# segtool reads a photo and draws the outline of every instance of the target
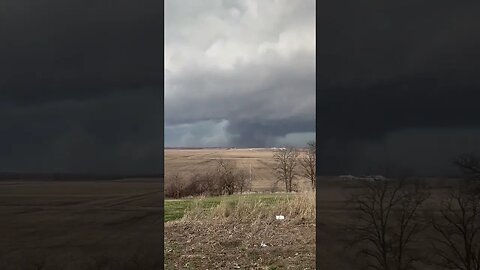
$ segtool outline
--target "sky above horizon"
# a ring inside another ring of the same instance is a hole
[[[163,129],[162,54],[163,32],[162,2],[155,0],[134,1],[32,0],[0,1],[0,171],[29,172],[35,173],[50,172],[90,173],[132,173],[149,174],[163,172]]]
[[[317,131],[319,136],[317,156],[321,174],[367,173],[371,172],[382,173],[388,170],[417,175],[439,175],[459,172],[451,163],[455,156],[468,152],[480,154],[480,60],[480,38],[478,34],[480,1],[437,1],[431,0],[373,1],[339,0],[323,2],[317,16],[319,41],[317,53]]]
[[[206,0],[201,2],[193,0],[166,0],[165,5],[164,80],[165,92],[165,147],[263,147],[293,145],[302,146],[315,137],[315,0],[294,1],[284,0],[259,1],[249,0],[232,1],[228,0]]]
[[[163,151],[165,146],[271,147],[292,144],[303,145],[318,132],[317,157],[320,175],[343,174],[382,173],[387,168],[419,175],[436,175],[459,171],[451,165],[454,156],[467,152],[480,153],[480,44],[479,1],[440,1],[436,0],[370,1],[344,0],[317,3],[312,0],[204,0],[146,1],[14,0],[0,3],[0,171],[95,173],[158,173],[163,171]]]

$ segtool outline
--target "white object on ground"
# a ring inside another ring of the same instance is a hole
[[[286,218],[282,215],[276,215],[276,220],[283,220]]]
[[[267,247],[267,245],[262,241],[261,245],[259,246],[263,247]]]

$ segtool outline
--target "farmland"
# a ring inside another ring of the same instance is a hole
[[[250,192],[227,196],[197,197],[165,200],[165,269],[315,269],[315,195],[312,191],[293,194],[285,193],[282,184],[275,186],[275,176],[272,169],[274,162],[272,157],[274,152],[270,149],[166,149],[165,154],[165,186],[169,185],[170,175],[179,173],[184,180],[196,174],[213,169],[218,159],[233,160],[237,166],[252,172],[252,184]],[[298,178],[300,190],[309,190],[308,179]],[[275,220],[275,215],[285,215],[285,221]]]
[[[229,149],[220,148],[216,149],[165,149],[165,184],[168,185],[170,179],[168,176],[174,173],[180,173],[185,179],[198,173],[213,169],[216,164],[215,161],[219,159],[230,160],[234,161],[238,167],[243,168],[252,173],[252,191],[257,192],[267,192],[272,190],[275,182],[275,177],[272,169],[274,165],[273,157],[274,151],[271,149],[256,148],[250,149]],[[299,181],[300,188],[308,188],[308,179],[301,178]],[[276,189],[281,192],[283,187],[280,183]]]
[[[161,258],[152,253],[160,249],[163,235],[158,226],[163,222],[160,205],[162,186],[159,180],[140,180],[126,181],[0,181],[0,215],[2,219],[0,225],[0,269],[138,269],[142,266],[146,269],[161,269]]]

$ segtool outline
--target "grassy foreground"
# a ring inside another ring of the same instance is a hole
[[[315,192],[292,194],[255,194],[165,201],[165,212],[172,221],[165,223],[164,269],[315,269]],[[276,215],[284,215],[286,220],[276,220]]]
[[[182,219],[187,212],[192,211],[211,210],[215,207],[217,207],[221,204],[229,204],[232,206],[236,206],[239,202],[260,203],[267,205],[271,205],[277,202],[292,198],[293,194],[281,193],[268,194],[260,193],[251,194],[210,197],[199,197],[193,198],[165,200],[164,204],[165,214],[165,222]]]

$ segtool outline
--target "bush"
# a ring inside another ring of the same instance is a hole
[[[249,177],[245,170],[237,168],[235,163],[223,160],[219,160],[216,169],[213,171],[195,174],[186,179],[177,173],[172,175],[166,176],[165,195],[166,198],[178,198],[192,196],[200,196],[204,195],[209,196],[218,196],[226,194],[230,195],[236,192],[242,193],[250,188],[251,182]]]

